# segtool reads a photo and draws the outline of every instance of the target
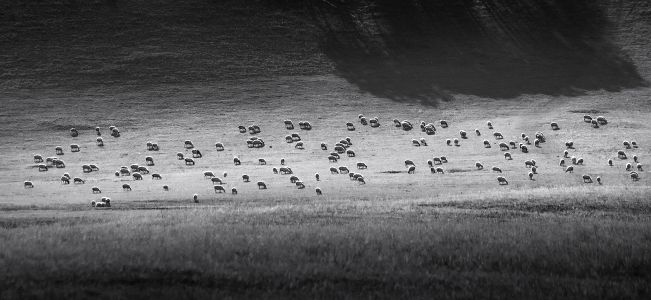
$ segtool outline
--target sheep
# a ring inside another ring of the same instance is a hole
[[[493,134],[496,139],[502,139],[504,138],[502,134],[500,132],[496,132]]]
[[[304,149],[304,145],[303,142],[298,142],[295,144],[295,148],[298,149],[302,150]]]
[[[368,168],[366,164],[363,162],[357,162],[356,165],[358,169],[366,169]]]
[[[552,130],[559,130],[560,128],[558,124],[559,123],[553,122],[550,123]]]
[[[433,161],[431,160],[427,160],[427,163],[429,167],[433,167]]]
[[[363,125],[368,125],[368,122],[366,118],[365,117],[361,117],[363,118],[360,118],[360,123]]]
[[[499,185],[508,185],[508,181],[503,177],[502,176],[498,176],[497,179]]]
[[[643,171],[643,168],[641,164],[639,162],[638,164],[637,162],[636,167],[638,171]]]
[[[636,172],[632,172],[631,171],[630,176],[633,181],[638,181],[639,179],[639,174]]]
[[[195,165],[195,161],[191,158],[185,158],[184,161],[185,161],[185,165]]]
[[[348,168],[345,166],[341,166],[337,169],[339,169],[340,174],[346,174],[350,172]]]
[[[358,183],[359,182],[361,184],[366,184],[365,179],[365,178],[361,176],[356,179]]]
[[[152,180],[162,180],[162,176],[161,175],[157,173],[153,173],[152,176]]]
[[[450,139],[446,139],[446,143],[449,147],[451,144],[451,140]]]
[[[102,201],[98,201],[100,202],[96,202],[95,205],[94,203],[95,207],[106,207],[106,203]]]
[[[72,128],[71,127],[70,132],[72,137],[77,137],[79,134],[77,130],[78,129]]]
[[[216,150],[219,151],[224,151],[224,144],[220,142],[216,142],[218,143],[215,143]]]
[[[618,158],[623,159],[627,159],[627,157],[624,151],[620,150],[616,153],[618,154]]]
[[[301,181],[296,181],[295,184],[296,185],[298,189],[304,189],[305,187],[304,183]]]
[[[34,188],[34,186],[33,182],[29,181],[24,181],[24,188]]]
[[[531,144],[529,136],[526,136],[522,139],[527,143],[525,144],[529,145]]]
[[[349,131],[354,131],[355,129],[354,124],[350,122],[347,122],[346,124],[348,132]]]
[[[258,181],[257,183],[258,189],[267,189],[266,183],[262,181]]]
[[[567,141],[565,144],[566,148],[569,149],[574,149],[574,145],[573,141],[569,140],[571,141]]]
[[[349,149],[349,150],[346,151],[347,156],[350,157],[355,157],[356,155],[354,151]]]
[[[282,174],[293,174],[293,172],[291,168],[287,167],[282,167],[279,169],[279,173]]]
[[[535,174],[537,174],[537,169],[534,165],[531,169],[531,172]]]
[[[565,158],[569,158],[569,151],[565,150],[564,149],[563,157]]]
[[[467,135],[466,131],[462,130],[461,129],[459,133],[461,138],[463,139],[467,139]]]
[[[573,166],[569,166],[565,168],[565,173],[573,173],[574,169],[574,167]]]
[[[96,186],[91,188],[93,194],[97,193],[101,193],[101,190],[97,187]]]
[[[435,165],[439,165],[443,163],[442,162],[441,158],[437,157],[435,157],[433,158],[433,162]]]
[[[328,156],[329,163],[330,162],[337,162],[337,160],[338,160],[336,156],[332,155]]]
[[[231,191],[232,195],[237,195],[238,193],[238,191],[236,187],[232,187]]]
[[[218,185],[226,184],[221,180],[223,179],[217,178],[219,177],[214,177],[210,179],[213,184],[213,185],[215,184],[220,184]]]
[[[147,156],[145,157],[146,165],[151,166],[155,165],[154,164],[154,162],[153,157],[149,156]]]
[[[531,159],[533,160],[528,160],[524,162],[526,167],[529,168],[535,166],[536,163],[535,160]]]
[[[502,173],[502,172],[501,168],[497,167],[498,166],[493,166],[492,169],[492,171]]]
[[[234,157],[233,160],[234,165],[241,165],[241,162],[239,158],[238,157]]]
[[[266,165],[267,163],[265,159],[261,158],[258,159],[259,165]]]
[[[193,196],[193,199],[194,203],[199,203],[198,196],[199,195],[195,193]]]
[[[441,127],[443,128],[447,128],[448,127],[448,123],[447,120],[440,120],[439,122]]]
[[[608,165],[612,167],[613,166],[613,162],[612,159],[609,159],[608,161]]]
[[[331,174],[339,174],[339,173],[338,169],[334,167],[330,167],[330,170]]]
[[[343,154],[345,152],[345,148],[341,146],[335,146],[334,150],[338,153],[341,154]]]
[[[34,154],[33,157],[34,164],[35,163],[41,163],[43,162],[43,158],[42,155],[38,154]]]
[[[638,146],[636,142],[637,141],[632,141],[631,144],[633,147],[634,148],[638,148]]]
[[[478,161],[475,163],[475,165],[478,170],[482,170],[484,167],[482,163]]]
[[[201,154],[200,150],[196,149],[192,149],[192,157],[195,158],[202,158],[202,152]]]
[[[414,166],[410,166],[408,169],[408,174],[414,174],[415,172],[416,167]]]
[[[606,118],[602,116],[598,116],[596,119],[597,122],[601,125],[606,125],[608,123]]]
[[[583,122],[590,123],[591,123],[592,119],[593,118],[589,115],[584,115],[583,119],[585,121]]]
[[[348,173],[350,180],[356,180],[355,177],[355,176],[359,174],[352,172],[350,172]]]
[[[540,148],[540,141],[539,139],[535,139],[534,142],[534,146]]]
[[[623,141],[623,146],[624,144],[625,149],[630,149],[632,148],[630,143],[627,141]]]
[[[509,141],[509,145],[510,145],[512,149],[516,149],[517,147],[517,145],[515,141]]]
[[[115,127],[117,126],[109,126],[109,131],[113,131],[113,129],[117,128]]]
[[[286,142],[289,143],[293,143],[294,141],[291,136],[292,135],[286,135],[285,138]]]
[[[65,164],[63,160],[60,160],[58,159],[54,161],[53,162],[56,168],[65,168]]]
[[[123,191],[131,191],[132,189],[129,184],[123,184],[122,187]]]
[[[504,155],[505,159],[508,160],[512,160],[512,158],[511,153],[507,152],[505,152]]]
[[[278,174],[278,169],[274,167],[273,169],[272,167],[272,170],[274,174]]]
[[[584,160],[582,159],[584,158],[579,158],[576,160],[576,164],[579,165],[583,165]]]
[[[487,125],[488,129],[493,129],[493,125],[491,121],[487,121]]]
[[[441,156],[440,159],[442,163],[448,163],[447,158],[445,156]]]
[[[88,165],[84,165],[86,164],[82,165],[82,172],[84,173],[88,173],[92,172],[92,168]]]
[[[163,185],[163,190],[165,191],[169,191],[169,186],[167,185]]]
[[[420,142],[418,140],[414,139],[412,139],[412,145],[415,146],[421,146]]]
[[[121,176],[120,175],[120,172],[118,171],[117,171],[113,174],[117,177]]]
[[[638,162],[638,158],[637,155],[634,155],[633,157],[633,161],[637,163]]]
[[[139,166],[137,170],[140,173],[145,174],[149,174],[150,172],[147,168],[143,166]]]
[[[484,140],[483,143],[485,148],[491,148],[491,145],[489,141],[488,140]]]
[[[152,143],[152,151],[159,151],[160,149],[157,143]]]
[[[61,146],[57,146],[56,145],[55,150],[56,155],[61,155],[65,154],[63,152],[63,148]]]
[[[595,128],[599,128],[599,123],[595,120],[593,119],[591,122],[592,127]]]
[[[499,144],[500,150],[504,151],[508,151],[510,149],[508,144],[507,144],[503,142],[502,142]]]
[[[203,172],[204,178],[211,178],[215,177],[214,173],[211,171],[205,171]]]
[[[577,161],[577,158],[573,156],[572,155],[571,160],[572,164],[576,165]]]
[[[394,119],[393,122],[394,122],[394,126],[397,127],[401,127],[401,123],[398,119]]]
[[[214,188],[214,192],[217,193],[222,193],[222,192],[226,193],[226,192],[225,188],[221,185],[214,185],[213,188]]]
[[[247,128],[245,126],[239,125],[238,128],[239,133],[245,133],[247,132]]]
[[[265,145],[264,141],[262,139],[252,140],[252,147],[255,148],[263,148]],[[269,146],[270,148],[272,147],[270,146]],[[220,151],[222,150],[217,150]]]
[[[602,185],[602,181],[600,176],[598,176],[597,175],[596,180],[599,185]]]
[[[375,117],[369,120],[369,122],[371,127],[376,128],[380,126],[380,125],[379,121],[377,117]]]
[[[428,146],[426,140],[424,138],[420,138],[420,144],[423,146]]]
[[[120,172],[120,175],[125,176],[130,176],[131,174],[131,173],[128,169],[124,168],[121,168],[119,172]]]
[[[62,176],[60,179],[63,185],[64,184],[70,184],[70,178],[65,176]]]
[[[526,153],[528,153],[528,147],[526,145],[522,145],[520,148],[521,152]]]
[[[97,136],[101,136],[101,134],[100,127],[96,127],[95,129]]]
[[[560,159],[559,164],[559,166],[563,167],[567,164],[566,163],[564,159]]]
[[[414,166],[415,166],[414,162],[411,160],[405,160],[404,162],[406,167],[411,165]]]
[[[116,137],[114,138],[120,137],[120,133],[118,128],[113,128],[113,130],[111,132],[111,136]]]
[[[456,138],[455,137],[453,141],[455,146],[461,146],[459,144],[459,140]]]
[[[529,179],[532,180],[533,180],[534,173],[533,172],[529,172],[528,175]]]
[[[320,196],[321,194],[322,196],[322,190],[318,187],[316,187],[315,190],[316,194]]]
[[[138,172],[133,172],[132,175],[133,179],[136,180],[141,180],[143,179],[142,175]]]
[[[593,181],[590,175],[584,175],[582,176],[584,183],[593,183]]]
[[[100,147],[104,146],[104,143],[102,138],[101,137],[97,137],[96,140],[96,145]]]
[[[327,147],[326,143],[321,143],[320,147],[321,147],[322,150],[327,151]]]
[[[39,164],[38,167],[39,172],[46,171],[48,171],[48,169],[47,165],[43,164]]]
[[[289,178],[291,183],[294,183],[300,180],[299,179],[297,176],[293,175]]]

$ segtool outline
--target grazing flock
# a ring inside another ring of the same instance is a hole
[[[506,142],[502,133],[494,129],[493,123],[489,120],[486,125],[494,142],[483,138],[482,131],[478,128],[473,130],[478,142],[477,147],[492,148],[494,144],[498,145],[505,160],[514,160],[511,151],[518,151],[525,154],[536,148],[542,148],[548,139],[541,131],[530,136],[523,132],[518,139]],[[144,156],[144,165],[134,163],[128,166],[123,166],[114,172],[115,178],[130,177],[134,180],[143,180],[145,174],[153,180],[162,180],[164,175],[152,172],[148,169],[157,165],[152,156]],[[329,144],[325,142],[320,143],[320,148],[323,153],[323,159],[336,164],[342,157],[357,158],[357,153],[352,149],[353,141],[350,137],[343,137],[334,143],[331,150]],[[574,141],[564,141],[565,149],[557,165],[567,173],[572,173],[586,163],[585,158],[571,156],[569,150],[575,149]],[[348,175],[351,181],[362,185],[367,183],[366,177],[361,173],[369,168],[365,162],[359,161],[355,165],[356,169],[352,170],[345,166],[333,166],[329,168],[329,173]],[[197,160],[204,156],[191,140],[185,140],[182,144],[185,152],[177,152],[175,158],[189,167],[195,166]],[[33,161],[38,172],[46,172],[51,168],[66,168],[65,162],[57,156],[45,157],[39,154],[33,154]],[[239,133],[252,135],[245,140],[247,148],[262,148],[266,146],[265,141],[253,135],[261,133],[260,125],[238,126]],[[299,189],[306,188],[305,181],[295,175],[291,167],[287,166],[285,159],[280,158],[280,167],[269,168],[273,174],[288,175],[289,181]],[[225,171],[221,179],[212,171],[203,171],[203,178],[211,181],[215,193],[227,193],[224,180],[228,175]],[[638,148],[637,141],[622,141],[623,150],[619,150],[606,162],[609,167],[615,167],[613,160],[628,160],[627,150]],[[632,162],[626,163],[625,170],[633,181],[638,181],[643,168],[637,155],[632,155]],[[448,163],[448,158],[444,156],[436,156],[426,162],[432,174],[445,174],[444,165]],[[525,179],[534,180],[540,167],[534,159],[524,159],[523,164],[527,171]],[[304,150],[306,146],[299,133],[294,132],[285,136],[285,142],[293,144],[295,149]],[[457,138],[448,138],[443,141],[450,147],[459,147],[462,141],[471,139],[468,131],[460,130]],[[586,114],[582,120],[593,127],[607,126],[608,122],[604,116],[594,118]],[[499,173],[496,177],[497,185],[509,185],[507,177],[500,166],[491,166],[488,172]],[[66,172],[60,179],[61,184],[85,185],[85,180],[80,177],[72,177]],[[437,124],[420,121],[420,129],[428,136],[435,136],[437,132]],[[380,127],[379,117],[367,118],[360,113],[358,122],[363,126]],[[398,130],[411,131],[415,127],[410,121],[394,119],[393,124]],[[583,183],[605,184],[601,177],[588,174],[582,174]],[[111,207],[111,199],[106,197],[89,202],[92,207]],[[411,145],[417,147],[426,147],[434,142],[421,137],[412,139]],[[416,174],[417,163],[408,159],[404,161],[407,174]],[[82,164],[83,174],[99,171],[99,166],[92,164]],[[96,147],[104,147],[104,141],[100,127],[96,127]],[[160,151],[160,146],[148,140],[145,144],[148,151]],[[307,121],[302,121],[298,123],[300,130],[312,130],[312,124]],[[109,130],[111,137],[117,138],[121,136],[118,128],[110,125]],[[439,130],[446,130],[449,126],[449,121],[441,119],[438,123]],[[284,120],[285,130],[294,130],[296,125],[290,120]],[[255,182],[259,190],[268,189],[268,185],[261,179]],[[558,122],[549,122],[550,128],[554,132],[562,129]],[[64,146],[55,146],[54,154],[60,156],[64,154]],[[81,152],[80,145],[72,143],[69,148],[71,152]],[[242,183],[250,183],[252,177],[248,174],[241,174]],[[225,145],[217,141],[214,145],[216,151],[225,151]],[[100,187],[94,186],[90,188],[91,194],[102,194]],[[346,122],[347,131],[356,131],[354,122]],[[478,170],[484,170],[484,164],[480,161],[476,161],[473,166]],[[79,131],[72,127],[69,134],[74,138],[79,137]],[[122,191],[127,192],[132,190],[130,184],[122,183]],[[267,166],[266,158],[258,158],[257,163],[261,166]],[[34,188],[33,181],[24,181],[24,188]],[[317,171],[312,179],[318,183],[322,179]],[[315,187],[315,195],[324,195],[321,187]],[[241,165],[242,161],[237,157],[232,158],[235,166]],[[231,187],[230,194],[238,195],[238,187]],[[199,203],[199,194],[193,194],[192,198],[194,202]],[[163,191],[169,191],[169,185],[162,185]],[[512,173],[511,176],[525,176]]]

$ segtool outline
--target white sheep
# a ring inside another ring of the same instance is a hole
[[[63,148],[61,146],[57,146],[56,145],[55,150],[56,155],[61,155],[65,154],[63,152]]]
[[[627,163],[626,166],[626,171],[631,171],[632,167],[631,163]]]
[[[475,132],[477,136],[481,136],[480,130],[479,129],[475,129]]]
[[[295,148],[298,149],[302,149],[300,150],[304,149],[304,143],[302,142],[298,142],[295,144]]]
[[[531,159],[533,160],[527,160],[524,162],[526,167],[529,168],[535,166],[535,162],[536,164],[535,160]]]
[[[411,166],[409,165],[415,166],[414,162],[411,160],[405,160],[405,166]]]
[[[496,139],[502,139],[504,138],[502,134],[500,132],[496,132],[493,134]]]
[[[315,173],[315,179],[316,181],[320,181],[320,177],[319,173]]]
[[[243,182],[249,182],[250,180],[250,179],[249,175],[245,174],[243,174],[242,177]]]
[[[186,165],[195,165],[195,161],[191,158],[184,158],[185,164]]]
[[[446,139],[446,143],[449,147],[451,144],[451,140],[450,139]]]
[[[574,149],[573,145],[574,145],[573,141],[567,141],[565,144],[567,149]]]
[[[237,195],[238,193],[238,191],[236,187],[232,187],[231,191],[232,195]]]
[[[509,145],[503,142],[499,143],[500,150],[504,151],[508,151],[509,149]]]
[[[233,159],[234,165],[241,165],[241,162],[239,158],[238,157],[234,157]]]
[[[213,184],[214,185],[219,184],[217,185],[221,185],[225,184],[221,179],[217,177],[214,177],[210,179]]]
[[[67,176],[62,176],[60,180],[61,180],[62,184],[70,184],[70,178],[66,177]]]
[[[169,191],[169,186],[167,185],[163,185],[163,190],[165,191]]]
[[[564,152],[563,157],[568,158],[569,158],[569,151],[568,150],[564,150]]]
[[[76,177],[73,178],[73,183],[78,184],[85,184],[85,182],[82,178]]]
[[[304,189],[305,187],[304,183],[301,181],[296,181],[295,184],[296,185],[298,189]]]
[[[39,172],[46,171],[48,171],[48,166],[44,164],[39,164],[38,167]]]
[[[537,169],[534,165],[531,169],[531,172],[535,174],[537,174]]]
[[[632,148],[631,144],[627,141],[623,141],[623,146],[624,144],[625,149],[630,149]]]
[[[455,137],[453,141],[455,146],[459,146],[459,140],[456,138]]]
[[[577,165],[582,165],[584,161],[583,158],[578,158],[576,162]]]
[[[623,159],[627,159],[627,157],[624,151],[620,150],[618,152],[618,158]]]

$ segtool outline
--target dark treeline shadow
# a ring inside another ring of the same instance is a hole
[[[608,21],[602,9],[591,0],[526,0],[518,1],[496,0],[364,0],[360,1],[326,0],[310,2],[309,11],[324,33],[323,50],[334,62],[340,75],[369,93],[399,101],[418,101],[431,105],[450,99],[455,93],[495,98],[512,98],[524,94],[579,95],[588,90],[616,91],[646,84],[630,60],[608,37]]]

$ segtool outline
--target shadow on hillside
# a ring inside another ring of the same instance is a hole
[[[434,106],[441,100],[451,100],[453,94],[464,94],[495,98],[512,98],[522,94],[579,95],[588,90],[600,90],[617,91],[621,89],[646,85],[633,64],[607,37],[608,22],[602,10],[590,0],[565,1],[561,0],[529,0],[517,1],[495,0],[460,0],[456,1],[414,0],[407,1],[391,0],[340,1],[335,0],[312,6],[311,13],[325,34],[323,47],[327,55],[333,60],[340,75],[367,92],[398,101],[417,101]]]

